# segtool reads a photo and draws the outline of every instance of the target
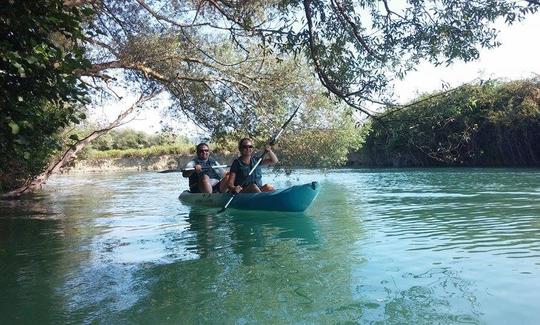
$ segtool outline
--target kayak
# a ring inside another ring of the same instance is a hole
[[[318,194],[320,190],[320,185],[317,181],[305,184],[293,186],[285,189],[279,189],[271,192],[251,193],[240,193],[235,196],[229,206],[231,208],[245,210],[284,211],[285,212],[301,212],[306,210]],[[227,193],[192,193],[188,191],[184,191],[179,196],[179,200],[185,204],[195,206],[216,207],[223,208],[233,194]]]

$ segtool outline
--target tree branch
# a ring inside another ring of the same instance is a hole
[[[163,90],[161,89],[157,91],[155,90],[147,95],[141,94],[137,101],[117,117],[117,119],[112,122],[106,127],[92,132],[82,139],[69,146],[57,159],[53,160],[43,172],[26,184],[14,190],[2,195],[2,199],[14,199],[19,197],[25,193],[31,192],[41,188],[51,175],[57,172],[67,164],[76,158],[76,154],[79,152],[91,142],[102,135],[123,124],[124,119],[128,116],[138,107],[147,101],[153,98]]]
[[[350,28],[349,30],[351,34],[362,46],[368,53],[379,60],[383,59],[373,51],[369,46],[365,40],[360,34],[359,28],[356,24],[346,13],[341,3],[337,0],[332,0],[332,3],[337,10],[339,15],[347,22]]]
[[[334,84],[323,70],[320,61],[317,49],[315,43],[315,37],[313,27],[311,5],[311,0],[304,0],[303,3],[308,27],[309,45],[311,57],[314,63],[316,71],[322,84],[331,92],[346,102],[354,108],[371,117],[375,117],[372,114],[363,108],[351,102],[346,98],[343,94]]]
[[[142,0],[136,0],[143,8],[155,18],[160,21],[164,21],[169,23],[177,27],[182,28],[190,28],[195,27],[208,26],[209,24],[210,23],[205,23],[193,24],[195,23],[185,25],[177,22],[165,16],[160,14],[155,11],[148,5]]]
[[[83,6],[83,5],[96,3],[99,0],[64,0],[63,3],[64,6],[69,8],[74,7]]]

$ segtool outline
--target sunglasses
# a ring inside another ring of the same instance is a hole
[[[243,145],[242,144],[241,149],[252,149],[253,147],[253,145]]]
[[[200,153],[201,152],[209,152],[209,149],[202,149],[197,151]]]

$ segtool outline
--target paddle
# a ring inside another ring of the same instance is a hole
[[[268,143],[270,146],[274,145],[277,140],[281,135],[286,127],[290,122],[296,114],[300,107],[300,104],[295,110],[293,113],[289,118],[283,125],[279,131]],[[262,155],[261,155],[256,163],[250,171],[248,175],[251,176],[252,174],[268,152],[268,151],[269,150],[265,149]],[[226,209],[230,204],[238,193],[233,193],[232,197],[228,200],[224,207],[219,211],[218,210],[218,214],[224,212]],[[246,184],[242,184],[243,187]]]
[[[177,172],[192,171],[196,169],[193,167],[187,167],[189,168],[181,169],[173,169],[160,171],[157,173],[168,173]],[[226,168],[231,167],[228,165],[216,165],[214,166],[202,168],[204,170],[215,168]]]

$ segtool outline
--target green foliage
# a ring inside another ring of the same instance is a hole
[[[59,146],[59,131],[71,123],[77,123],[85,117],[80,111],[78,104],[85,102],[86,88],[79,83],[74,71],[89,67],[89,62],[84,57],[84,50],[76,43],[84,37],[81,25],[83,15],[79,9],[65,9],[61,1],[47,0],[45,1],[5,1],[0,8],[0,163],[0,190],[8,190],[20,185],[29,178],[40,173],[46,165],[51,156]]]
[[[501,17],[511,23],[538,11],[538,1],[514,2],[491,0],[476,2],[452,0],[441,2],[415,0],[400,4],[372,1],[289,0],[227,1],[218,0],[209,2],[156,0],[146,2],[105,0],[91,3],[95,13],[83,7],[67,7],[59,0],[39,1],[8,1],[0,7],[0,179],[2,190],[10,188],[40,172],[60,143],[58,134],[70,124],[80,122],[84,117],[79,108],[87,91],[76,77],[85,74],[104,80],[121,84],[128,90],[136,85],[146,89],[165,88],[171,96],[170,116],[186,115],[211,132],[213,139],[248,134],[257,140],[268,139],[287,117],[291,108],[301,104],[305,113],[291,128],[309,144],[337,142],[348,149],[356,148],[356,138],[342,142],[343,130],[359,131],[340,124],[343,110],[322,95],[323,90],[315,85],[312,73],[316,73],[327,92],[360,110],[362,101],[375,99],[388,100],[384,92],[391,80],[402,77],[424,58],[435,64],[447,64],[457,60],[469,61],[477,58],[479,47],[497,47],[496,32],[489,24]],[[156,142],[130,132],[119,139],[104,137],[95,145],[102,149],[143,148]],[[450,159],[455,156],[450,144],[465,139],[458,135],[450,139],[440,139],[443,149],[448,141],[450,154],[438,153],[437,159]],[[345,154],[336,145],[332,154],[324,153],[326,166],[333,158],[339,163]],[[443,126],[464,127],[473,135],[475,123],[463,120],[463,126],[448,122]],[[523,103],[523,115],[534,114],[534,101]],[[494,121],[511,119],[502,113],[489,116]],[[415,143],[416,150],[427,150],[429,143]],[[394,145],[398,147],[403,140],[393,136]],[[319,146],[313,157],[323,154],[324,148]],[[82,138],[71,133],[69,142]],[[85,25],[84,36],[81,23],[84,19]]]
[[[450,93],[425,95],[418,103],[402,110],[388,111],[381,120],[371,123],[372,130],[368,136],[362,152],[368,164],[377,165],[401,165],[414,166],[441,165],[496,166],[500,165],[521,166],[540,166],[540,145],[536,139],[540,139],[540,80],[535,79],[522,81],[504,82],[491,81],[475,85],[465,85]]]
[[[134,149],[135,148],[125,149],[115,149],[100,151],[92,149],[87,153],[85,158],[90,160],[97,159],[124,158],[136,158],[153,157],[163,155],[192,155],[194,145],[186,143],[182,144],[156,145],[144,148]]]
[[[354,118],[350,109],[342,106],[324,95],[314,83],[311,87],[305,87],[309,79],[305,79],[303,90],[309,92],[301,97],[305,99],[299,112],[287,127],[277,142],[275,149],[280,161],[276,167],[289,171],[296,167],[328,168],[343,166],[347,161],[349,153],[356,150],[362,145],[365,135],[365,130],[356,127]],[[224,154],[238,155],[237,143],[240,138],[247,137],[253,138],[256,148],[262,148],[280,129],[292,112],[276,107],[273,112],[266,112],[262,109],[258,114],[258,123],[253,123],[252,128],[255,132],[251,135],[245,132],[237,131],[230,133],[214,136],[211,141],[216,144],[214,151]],[[282,100],[277,94],[275,98],[276,102]]]
[[[360,105],[363,100],[383,97],[385,90],[392,80],[403,78],[407,72],[414,70],[421,60],[426,60],[436,65],[449,64],[458,60],[467,62],[478,58],[480,48],[492,48],[498,46],[497,30],[492,27],[495,19],[502,19],[511,24],[522,19],[527,15],[537,12],[540,5],[539,1],[500,1],[496,0],[470,1],[451,0],[445,1],[426,1],[422,0],[400,1],[372,1],[354,0],[344,1],[322,0],[286,0],[274,2],[274,6],[267,4],[266,9],[270,12],[274,10],[273,20],[263,27],[272,26],[272,31],[264,30],[261,34],[282,51],[295,54],[306,53],[325,87],[333,93],[362,109]],[[239,13],[237,6],[227,8],[242,17],[264,9],[250,8]],[[285,15],[291,19],[283,19]],[[296,18],[295,23],[289,22]]]
[[[481,47],[497,47],[496,30],[491,27],[495,19],[502,18],[511,23],[539,10],[537,1],[509,2],[493,0],[476,2],[453,0],[438,2],[416,0],[403,2],[306,0],[250,1],[213,1],[204,5],[196,1],[147,0],[146,7],[137,2],[122,3],[112,0],[104,0],[101,12],[94,23],[107,35],[99,40],[106,42],[105,46],[96,45],[95,57],[106,57],[114,66],[124,70],[127,80],[150,84],[160,84],[171,93],[170,117],[187,116],[211,132],[213,140],[224,145],[222,149],[236,151],[234,142],[223,140],[228,136],[236,139],[248,135],[261,143],[271,137],[294,107],[300,104],[310,112],[311,101],[325,92],[362,111],[366,100],[389,101],[386,91],[391,81],[401,78],[422,60],[437,64],[448,64],[457,60],[469,61],[477,58]],[[314,114],[327,124],[319,126],[301,123],[316,138],[339,129],[331,119],[342,115],[337,104],[315,106],[328,109]],[[99,50],[107,51],[107,55],[100,55]],[[320,81],[325,89],[314,84]]]
[[[278,147],[278,152],[280,160],[279,166],[286,170],[290,170],[295,167],[328,168],[333,168],[343,166],[348,160],[349,153],[360,148],[364,140],[364,134],[363,130],[355,127],[355,125],[348,120],[344,121],[326,129],[303,129],[282,140]]]
[[[321,94],[312,93],[311,98],[304,103],[305,107],[298,118],[290,127],[289,131],[280,139],[277,150],[280,156],[279,166],[289,171],[294,167],[329,168],[343,166],[348,160],[349,153],[358,149],[363,143],[365,134],[364,130],[357,128],[350,108],[343,107]]]
[[[118,130],[113,130],[107,133],[90,143],[92,148],[99,151],[116,150],[139,149],[147,148],[155,146],[172,145],[188,146],[192,145],[186,137],[182,136],[175,136],[171,134],[164,133],[156,134],[149,134],[145,132],[131,129],[122,129]]]
[[[171,154],[189,154],[193,152],[194,145],[189,139],[184,136],[179,136],[165,132],[157,134],[149,134],[145,132],[131,129],[117,129],[106,133],[93,141],[78,154],[78,159],[96,159],[107,158],[136,157],[155,156]],[[94,130],[99,129],[97,125],[90,124],[77,128],[70,133],[69,137],[75,136],[81,138],[87,135]]]

